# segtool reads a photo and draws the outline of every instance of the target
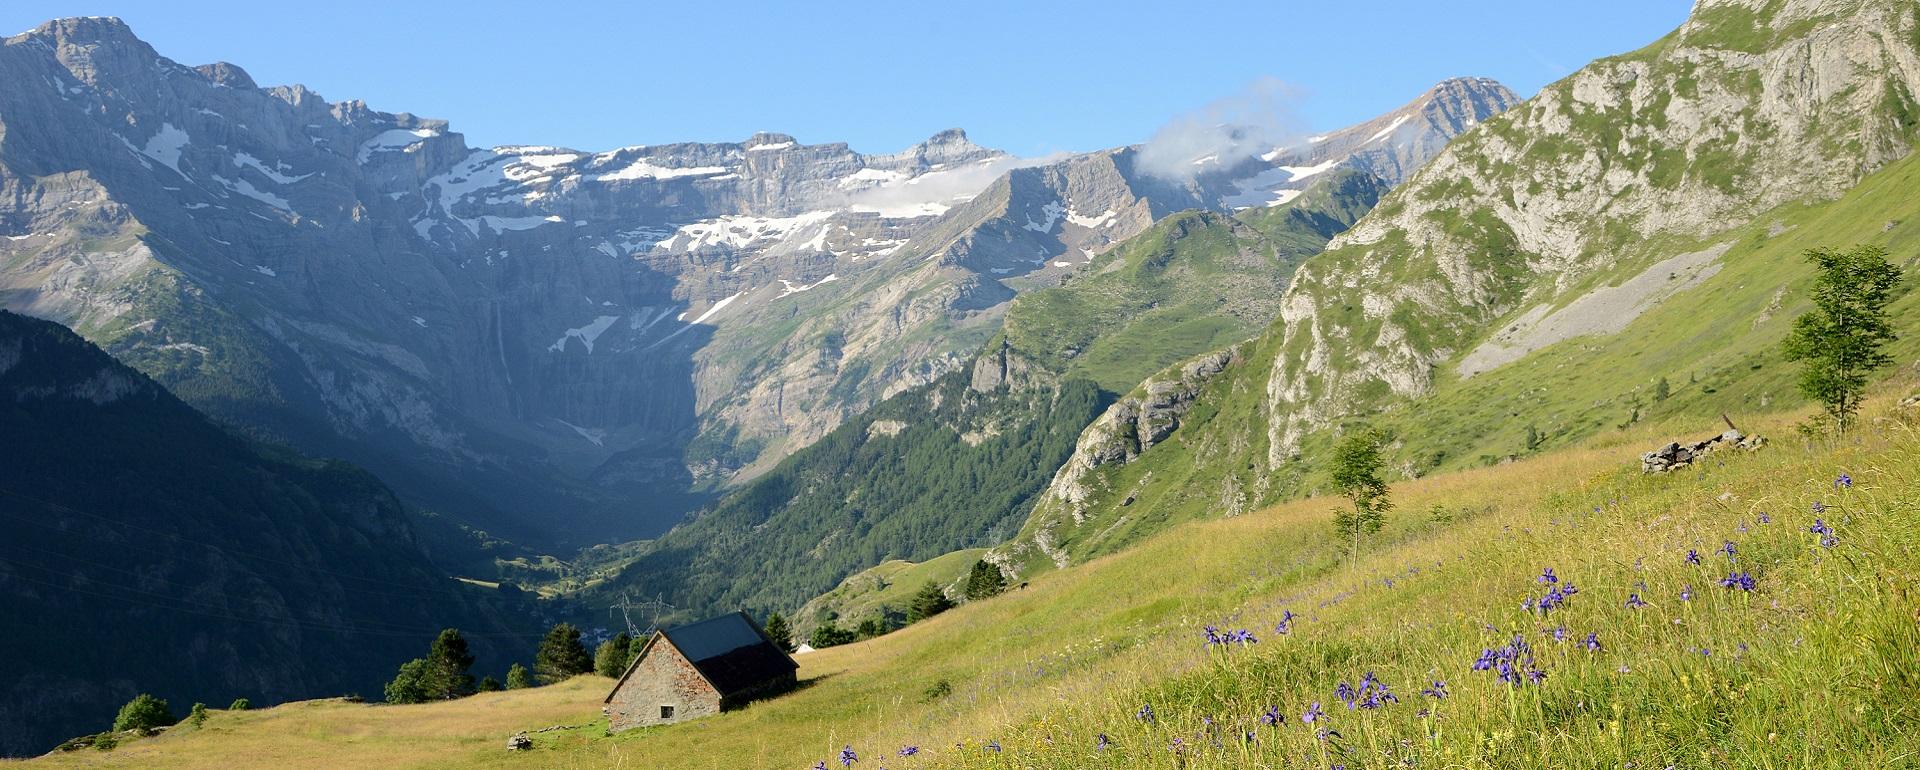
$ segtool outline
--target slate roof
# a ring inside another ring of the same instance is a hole
[[[791,657],[772,642],[745,613],[737,612],[664,630],[660,632],[724,697],[755,688],[771,679],[791,675],[798,667]],[[640,665],[637,659],[626,674]],[[626,681],[624,675],[615,690]]]

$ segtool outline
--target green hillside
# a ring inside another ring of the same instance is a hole
[[[9,448],[0,475],[0,629],[0,657],[8,674],[0,679],[0,755],[44,751],[66,738],[107,729],[120,705],[142,691],[161,695],[182,711],[196,700],[224,704],[239,696],[261,703],[357,692],[374,694],[400,660],[415,656],[446,625],[468,629],[483,667],[502,670],[538,633],[533,608],[516,593],[487,590],[455,582],[425,554],[402,504],[371,475],[345,463],[309,459],[233,436],[142,375],[56,324],[0,311],[0,430]]]
[[[946,374],[931,386],[904,392],[854,419],[664,536],[638,547],[638,557],[579,595],[585,601],[612,604],[624,596],[663,598],[689,619],[740,607],[789,613],[854,573],[892,559],[926,560],[957,549],[984,546],[1012,534],[1027,511],[1028,501],[1071,450],[1074,437],[1104,404],[1098,389],[1083,379],[976,390],[970,369]]]
[[[1065,375],[1088,377],[1110,392],[1125,392],[1150,374],[1187,357],[1241,341],[1268,325],[1279,312],[1279,300],[1296,265],[1368,211],[1385,191],[1385,185],[1366,172],[1343,170],[1315,184],[1299,197],[1282,206],[1247,210],[1233,216],[1200,211],[1178,212],[1110,250],[1062,286],[1031,292],[1016,299],[1008,311],[1004,332],[1008,344],[1023,355]]]
[[[1676,475],[1642,476],[1635,465],[1640,448],[1699,431],[1693,421],[1638,425],[1532,458],[1395,484],[1398,509],[1358,562],[1343,561],[1328,532],[1330,500],[1308,499],[1230,519],[1182,524],[1121,553],[1036,577],[1027,589],[970,604],[881,638],[801,656],[800,691],[706,720],[607,736],[596,710],[610,680],[596,679],[428,705],[395,707],[318,702],[243,714],[216,714],[206,727],[29,764],[222,768],[270,753],[298,766],[805,768],[852,747],[864,766],[981,768],[1387,766],[1540,767],[1898,767],[1918,749],[1910,712],[1920,693],[1920,636],[1911,619],[1920,566],[1920,416],[1884,395],[1868,405],[1869,427],[1845,444],[1778,442],[1762,452],[1721,455]],[[1520,634],[1545,680],[1513,688],[1474,662]],[[1397,696],[1377,709],[1347,708],[1335,692],[1371,673]],[[1517,607],[1549,589],[1537,580],[1546,568],[1578,593],[1543,616]],[[1256,644],[1208,649],[1205,626],[1250,630]],[[1804,412],[1754,417],[1751,430],[1784,437]],[[504,752],[503,736],[553,725],[572,727],[533,734],[533,752]],[[1730,571],[1753,577],[1753,591],[1719,585]],[[1830,547],[1813,531],[1816,518],[1834,530]],[[1300,719],[1317,701],[1325,715],[1309,725]],[[1296,614],[1285,635],[1273,631],[1287,611]],[[1444,680],[1444,701],[1420,694]],[[1270,706],[1285,722],[1261,723]],[[1903,376],[1896,397],[1916,385]]]
[[[1499,462],[1654,417],[1735,417],[1801,403],[1778,347],[1792,317],[1806,309],[1806,248],[1877,244],[1911,267],[1920,250],[1917,203],[1905,191],[1920,183],[1920,164],[1906,155],[1919,124],[1907,120],[1908,87],[1865,65],[1835,71],[1870,86],[1788,104],[1770,92],[1755,96],[1757,60],[1723,54],[1752,44],[1711,5],[1702,17],[1640,52],[1602,60],[1461,137],[1321,254],[1302,263],[1288,292],[1287,312],[1198,393],[1172,436],[1126,463],[1104,463],[1077,481],[1077,500],[1052,492],[1040,501],[1019,538],[996,552],[1022,569],[1042,569],[1114,550],[1176,521],[1224,514],[1317,489],[1317,460],[1342,429],[1364,423],[1391,433],[1393,464],[1403,477]],[[1843,25],[1792,22],[1815,10],[1766,5],[1765,21],[1780,29],[1766,60],[1832,54],[1791,44],[1817,33],[1865,58],[1920,53],[1920,16],[1893,3],[1867,2]],[[1667,104],[1606,79],[1622,72],[1677,85]],[[1915,351],[1920,311],[1909,296],[1896,305],[1903,357]],[[1693,126],[1664,117],[1689,110]],[[1738,150],[1715,151],[1731,135]]]

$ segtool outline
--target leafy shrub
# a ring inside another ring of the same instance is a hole
[[[157,728],[169,726],[176,722],[166,701],[149,694],[144,693],[137,696],[122,707],[118,713],[113,725],[115,731],[137,731],[143,734],[150,734]]]

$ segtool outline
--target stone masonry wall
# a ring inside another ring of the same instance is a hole
[[[648,649],[640,663],[613,695],[606,708],[611,730],[616,732],[637,727],[679,722],[719,713],[721,709],[721,697],[675,647],[664,638],[660,638]],[[661,719],[660,706],[674,706],[674,716],[670,719]]]

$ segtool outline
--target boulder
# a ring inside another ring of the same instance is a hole
[[[510,737],[507,741],[507,749],[511,751],[522,751],[531,750],[533,746],[533,742],[527,735],[521,734]]]
[[[1743,435],[1739,430],[1730,427],[1727,431],[1715,437],[1685,445],[1674,442],[1642,455],[1642,468],[1644,473],[1663,473],[1687,467],[1705,454],[1721,449],[1732,448],[1755,451],[1766,444],[1764,437]]]

